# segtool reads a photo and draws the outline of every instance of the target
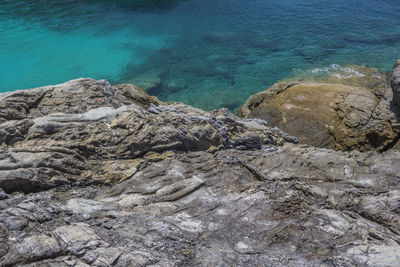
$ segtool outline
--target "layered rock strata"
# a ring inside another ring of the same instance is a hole
[[[382,153],[343,152],[297,144],[298,140],[258,119],[240,119],[225,109],[208,113],[179,103],[166,104],[131,85],[112,86],[105,81],[79,79],[60,85],[15,92],[0,95],[0,266],[298,266],[396,266],[400,261],[400,151],[392,150]]]

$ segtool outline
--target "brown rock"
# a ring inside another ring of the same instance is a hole
[[[250,97],[238,113],[245,118],[259,118],[267,121],[270,126],[276,126],[292,135],[297,136],[301,142],[319,147],[323,147],[344,150],[359,150],[363,151],[373,149],[381,151],[390,147],[398,140],[399,129],[395,127],[398,111],[391,106],[392,92],[385,84],[385,75],[374,69],[353,66],[339,69],[327,76],[311,81],[298,81],[277,83],[267,90]]]

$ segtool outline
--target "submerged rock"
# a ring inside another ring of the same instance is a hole
[[[392,150],[382,153],[343,152],[297,144],[298,140],[258,119],[240,119],[225,109],[207,112],[180,103],[166,104],[131,85],[112,86],[103,80],[79,79],[60,85],[10,93],[0,96],[0,131],[3,135],[0,147],[0,233],[0,266],[302,266],[396,266],[400,261],[400,151]]]
[[[309,144],[314,146],[342,150],[357,150],[364,151],[374,149],[381,151],[392,147],[399,138],[400,127],[398,121],[400,114],[400,109],[392,105],[393,94],[391,89],[386,84],[386,75],[376,70],[363,67],[350,66],[339,68],[324,77],[316,78],[312,81],[293,81],[279,82],[267,90],[250,97],[238,113],[245,118],[258,118],[266,120],[270,126],[276,126],[289,133],[298,137],[302,143]]]

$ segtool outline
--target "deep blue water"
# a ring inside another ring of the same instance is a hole
[[[389,72],[395,59],[400,57],[400,2],[396,0],[194,0],[118,0],[113,1],[87,0],[0,0],[0,91],[6,91],[59,83],[79,77],[105,78],[113,83],[132,82],[167,101],[179,101],[206,109],[225,107],[235,109],[245,101],[249,95],[265,89],[278,80],[301,73],[335,64],[356,64],[370,66]]]

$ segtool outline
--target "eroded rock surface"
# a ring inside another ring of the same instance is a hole
[[[291,81],[277,83],[267,90],[250,97],[240,110],[240,115],[247,118],[258,118],[266,120],[270,126],[276,126],[288,133],[297,136],[302,143],[309,144],[318,147],[330,148],[340,150],[357,150],[366,151],[371,149],[381,151],[392,148],[399,139],[400,127],[399,121],[400,113],[400,108],[393,104],[393,93],[390,87],[386,83],[386,75],[374,69],[356,66],[341,67],[326,76],[309,81]],[[392,78],[392,84],[395,84],[395,78]],[[397,77],[394,73],[393,77]]]
[[[392,74],[390,78],[391,78],[390,80],[393,91],[394,97],[395,102],[399,105],[400,105],[400,59],[396,61],[396,62],[394,65]]]
[[[132,85],[112,86],[103,80],[79,79],[60,85],[0,95],[1,132],[0,171],[0,266],[329,266],[397,266],[400,262],[400,151],[392,150],[382,153],[341,152],[297,144],[297,139],[288,135],[258,119],[239,119],[227,110],[207,112],[178,103],[166,105]]]

